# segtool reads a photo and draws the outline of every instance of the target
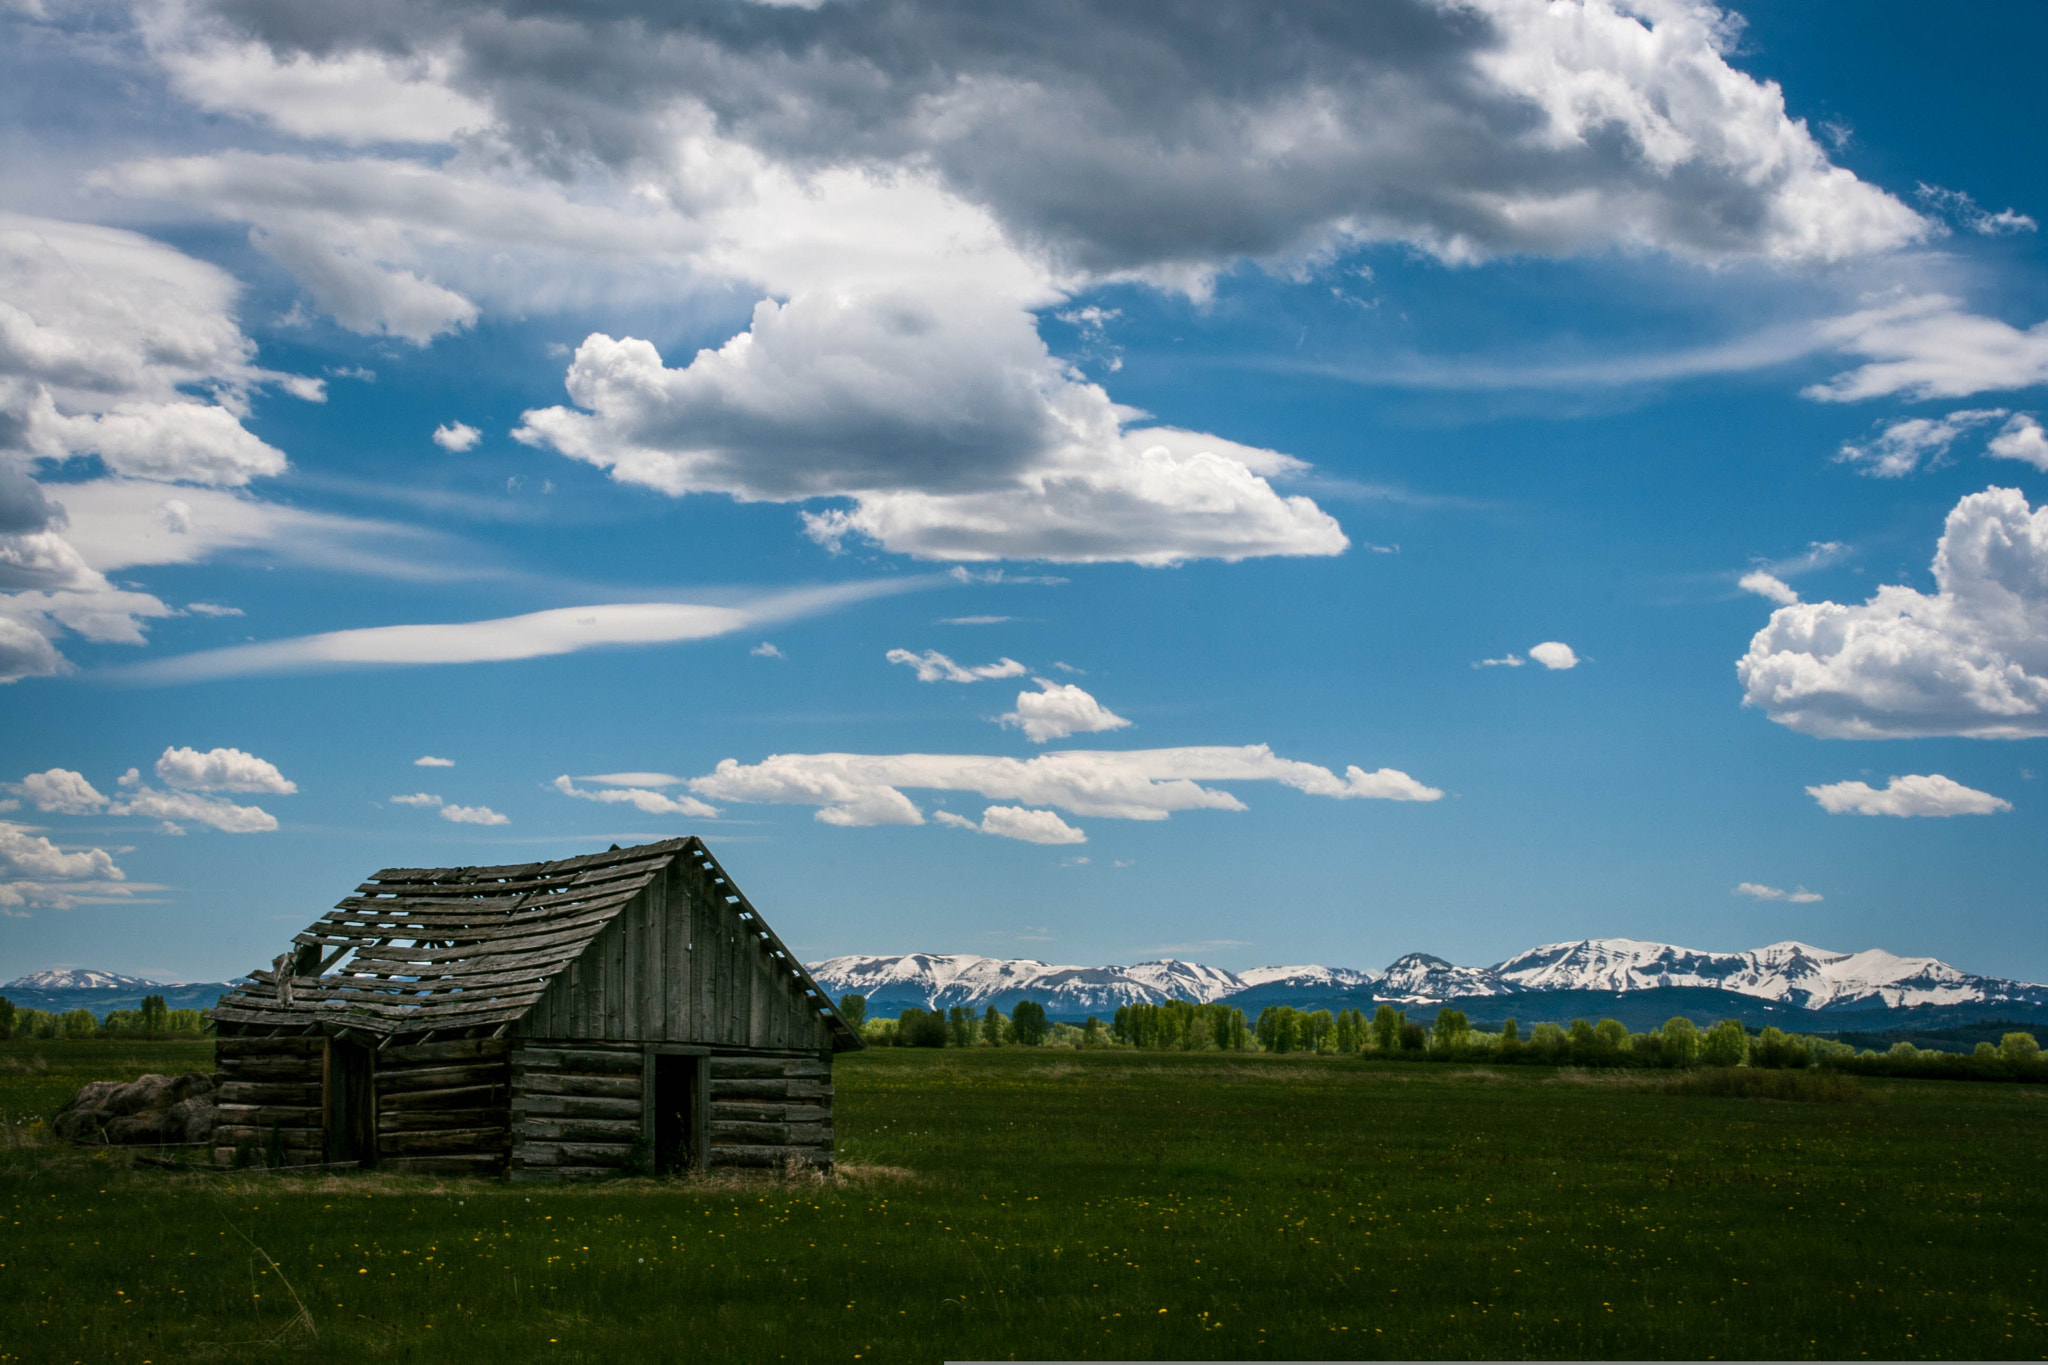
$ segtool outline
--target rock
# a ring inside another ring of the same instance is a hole
[[[57,1135],[74,1141],[153,1145],[207,1142],[214,1127],[216,1076],[194,1072],[175,1077],[148,1074],[128,1083],[106,1081],[87,1083],[53,1118],[52,1129]]]

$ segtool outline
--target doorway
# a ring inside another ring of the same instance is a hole
[[[374,1083],[374,1052],[368,1048],[337,1039],[328,1040],[326,1052],[325,1160],[330,1163],[357,1162],[365,1168],[375,1165],[377,1120]]]
[[[650,1056],[651,1078],[647,1099],[651,1105],[652,1167],[656,1175],[680,1174],[704,1165],[705,1100],[708,1063],[707,1055],[655,1052]]]

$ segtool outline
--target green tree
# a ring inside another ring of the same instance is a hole
[[[985,1045],[992,1047],[1000,1047],[1005,1037],[1005,1021],[995,1006],[991,1004],[987,1008],[982,1020],[982,1039]]]
[[[2029,1032],[2014,1031],[2004,1034],[1999,1045],[2000,1054],[2009,1061],[2024,1062],[2037,1060],[2042,1050],[2035,1035]]]
[[[1107,1041],[1106,1034],[1101,1019],[1091,1014],[1085,1021],[1081,1046],[1085,1048],[1099,1048],[1105,1046]]]
[[[958,1005],[948,1008],[947,1017],[951,1046],[962,1048],[973,1047],[978,1034],[978,1021],[970,1009]]]
[[[909,1007],[900,1013],[897,1023],[898,1045],[941,1049],[948,1042],[949,1030],[945,1015],[935,1008],[929,1012],[917,1007]]]
[[[1022,1000],[1014,1007],[1010,1016],[1011,1030],[1017,1042],[1025,1046],[1039,1046],[1044,1040],[1048,1030],[1047,1018],[1043,1006],[1033,1001]]]
[[[1530,1043],[1530,1050],[1547,1059],[1556,1059],[1566,1052],[1569,1046],[1569,1040],[1564,1030],[1554,1022],[1539,1022],[1533,1028]]]
[[[1382,1003],[1377,1007],[1371,1025],[1375,1049],[1384,1054],[1391,1054],[1396,1048],[1402,1027],[1405,1022],[1405,1013],[1388,1004]]]
[[[1663,1058],[1668,1064],[1676,1066],[1691,1066],[1699,1059],[1703,1036],[1690,1019],[1682,1015],[1667,1020],[1660,1031],[1663,1041]]]
[[[0,1039],[10,1039],[14,1037],[17,1018],[17,1011],[13,1001],[0,995]]]
[[[1750,1059],[1752,1066],[1770,1068],[1802,1068],[1808,1065],[1811,1059],[1809,1051],[1803,1041],[1788,1034],[1774,1026],[1766,1026],[1752,1045]]]
[[[1979,1058],[1996,1058],[2002,1055],[1998,1045],[1986,1040],[1977,1042],[1973,1051],[1973,1055]]]
[[[860,1031],[865,1021],[867,1001],[863,995],[856,993],[849,993],[841,997],[838,1003],[838,1011],[847,1024],[856,1032]]]
[[[1305,1047],[1320,1054],[1334,1050],[1335,1015],[1326,1009],[1303,1015],[1302,1020]]]
[[[1702,1062],[1710,1066],[1730,1067],[1742,1065],[1748,1059],[1749,1043],[1748,1035],[1739,1021],[1729,1019],[1720,1022],[1707,1032],[1703,1040],[1700,1055]]]
[[[1434,1021],[1432,1031],[1433,1046],[1438,1050],[1449,1051],[1460,1045],[1470,1032],[1470,1025],[1466,1015],[1460,1010],[1444,1008],[1439,1010]]]
[[[144,996],[140,1009],[142,1030],[148,1033],[159,1034],[166,1032],[169,1010],[164,997],[159,994]]]
[[[1406,1020],[1404,1015],[1399,1032],[1399,1049],[1406,1054],[1420,1054],[1426,1049],[1428,1034],[1420,1023]]]
[[[1512,1047],[1520,1042],[1519,1026],[1516,1019],[1510,1017],[1504,1021],[1501,1033],[1501,1040],[1504,1046]]]
[[[99,1019],[89,1009],[79,1008],[65,1012],[61,1017],[61,1034],[67,1038],[89,1038],[100,1034]]]

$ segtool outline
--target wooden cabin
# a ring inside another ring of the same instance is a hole
[[[216,1006],[219,1099],[214,1141],[219,1164],[252,1153],[258,1161],[559,1179],[704,1168],[833,1164],[831,1063],[837,1052],[861,1047],[859,1036],[696,837],[554,861],[512,866],[382,870],[293,940],[293,947]]]

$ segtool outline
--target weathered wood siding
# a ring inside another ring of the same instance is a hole
[[[265,1159],[275,1133],[286,1165],[315,1165],[325,1161],[324,1108],[323,1092],[325,1040],[314,1036],[254,1039],[221,1038],[216,1041],[216,1066],[220,1079],[213,1141],[216,1164],[232,1165],[237,1146],[252,1143],[259,1164]]]
[[[387,1170],[457,1174],[503,1175],[512,1147],[511,1105],[513,1090],[509,1043],[502,1039],[476,1039],[384,1048],[375,1054],[373,1082],[376,1096],[376,1166]]]
[[[713,1167],[780,1167],[792,1160],[830,1170],[834,1161],[830,1052],[794,1055],[714,1054],[710,1057],[709,1164]]]
[[[628,1174],[644,1160],[643,1123],[644,1048],[641,1044],[570,1039],[536,1040],[521,1040],[511,1053],[512,1125],[511,1173],[514,1179],[556,1181]]]
[[[700,868],[680,862],[654,880],[591,942],[580,958],[561,971],[513,1032],[522,1037],[665,1042],[792,1052],[822,1052],[833,1046],[830,1028],[792,970],[757,922],[743,913]]]

